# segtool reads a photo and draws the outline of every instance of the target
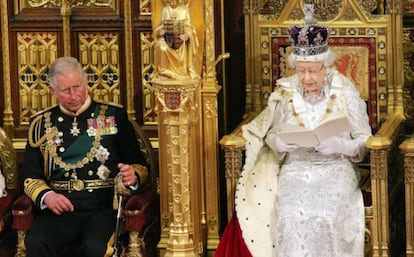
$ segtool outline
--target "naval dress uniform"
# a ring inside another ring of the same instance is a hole
[[[140,152],[133,127],[129,120],[125,110],[117,106],[95,102],[89,98],[80,113],[72,113],[59,106],[55,106],[36,115],[31,120],[24,161],[22,167],[22,180],[24,191],[34,202],[38,214],[33,225],[27,234],[25,241],[27,249],[27,256],[55,256],[63,247],[76,243],[80,244],[82,255],[90,257],[106,256],[111,255],[116,218],[113,207],[114,195],[114,178],[119,172],[116,164],[121,163],[129,164],[133,166],[140,184],[144,183],[148,174],[145,159]],[[74,212],[66,212],[61,215],[55,215],[47,208],[42,203],[43,196],[52,190],[66,196],[74,206]]]

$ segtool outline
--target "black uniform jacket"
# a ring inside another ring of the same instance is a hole
[[[87,210],[112,207],[114,188],[108,184],[119,172],[117,163],[131,164],[137,166],[146,165],[145,160],[140,151],[133,127],[128,118],[126,111],[120,107],[91,101],[90,106],[76,117],[72,113],[63,112],[60,107],[56,106],[37,114],[32,117],[21,175],[24,191],[39,208],[41,198],[46,192],[53,190],[66,195],[72,202],[77,210]],[[142,174],[142,168],[137,174],[139,182],[143,183],[147,175]],[[82,187],[73,188],[69,181],[82,181]],[[107,173],[99,175],[98,167],[106,167]],[[68,187],[64,182],[68,180]]]

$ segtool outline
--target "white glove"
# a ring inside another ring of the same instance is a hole
[[[287,144],[283,142],[280,138],[280,137],[277,136],[276,139],[276,146],[277,150],[279,153],[286,152],[291,152],[298,148],[299,147],[295,144]]]
[[[315,150],[323,154],[342,154],[351,157],[355,157],[358,153],[359,149],[358,144],[350,140],[346,140],[336,137],[331,137],[323,141],[317,146],[316,145]]]

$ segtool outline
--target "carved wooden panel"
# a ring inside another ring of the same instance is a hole
[[[124,105],[133,119],[137,119],[141,124],[146,123],[150,126],[155,126],[156,116],[154,110],[153,94],[145,80],[146,67],[151,67],[152,60],[151,47],[151,0],[133,0],[129,1],[111,0],[57,0],[43,0],[39,1],[27,0],[9,0],[6,9],[2,10],[3,16],[8,18],[7,30],[8,34],[8,41],[4,42],[9,46],[10,57],[7,63],[7,67],[17,67],[10,71],[10,81],[11,99],[19,99],[10,104],[12,112],[3,117],[8,121],[4,125],[14,131],[16,138],[25,138],[27,126],[31,115],[52,105],[56,104],[54,97],[49,93],[47,73],[50,65],[57,57],[68,55],[77,57],[88,75],[88,82],[91,95],[95,99],[117,103]],[[135,40],[143,31],[147,41]]]
[[[408,129],[407,134],[412,134],[414,130],[414,121],[412,118],[412,114],[414,111],[414,101],[413,103],[414,95],[414,4],[412,8],[413,9],[409,9],[404,19],[403,39],[404,59],[404,85],[403,89],[404,103],[404,108],[405,112],[409,118],[407,121],[407,127]]]

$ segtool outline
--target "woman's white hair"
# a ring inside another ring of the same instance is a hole
[[[332,51],[329,48],[327,51],[321,54],[310,56],[301,56],[290,53],[287,59],[287,63],[289,67],[294,68],[295,68],[295,64],[297,61],[308,62],[322,62],[325,67],[327,68],[331,67],[334,63],[336,59],[336,54]]]

